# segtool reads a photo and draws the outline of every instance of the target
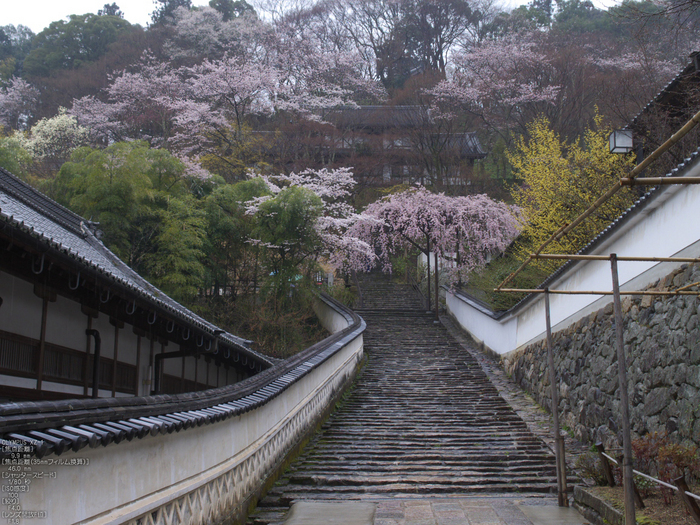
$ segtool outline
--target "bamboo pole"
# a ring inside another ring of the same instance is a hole
[[[678,131],[638,165],[635,168],[629,175],[629,178],[634,178],[642,172],[651,164],[658,159],[659,156],[669,149],[695,127],[700,121],[700,110]]]
[[[684,291],[692,287],[700,285],[700,282],[697,282],[689,284],[677,289],[676,291]]]
[[[668,291],[658,291],[649,290],[645,291],[620,291],[620,295],[639,296],[700,296],[700,291],[682,291],[678,290]],[[605,296],[614,295],[614,291],[598,291],[564,290],[553,290],[549,289],[549,294],[568,295],[601,295]],[[544,293],[544,289],[504,289],[500,290],[494,289],[494,291],[535,294],[540,293]]]
[[[633,256],[619,256],[616,260],[627,262],[668,262],[691,263],[700,263],[700,258],[676,257],[655,257]],[[603,255],[590,255],[568,254],[531,254],[530,258],[536,259],[559,260],[577,260],[606,261],[610,260],[609,256]]]
[[[673,480],[678,488],[681,496],[690,515],[692,516],[695,523],[700,524],[700,508],[696,502],[686,494],[689,490],[689,489],[683,475]]]
[[[568,507],[568,497],[566,493],[566,478],[565,461],[563,457],[564,451],[559,421],[559,400],[556,373],[553,354],[553,350],[551,326],[549,293],[545,288],[545,313],[547,338],[547,356],[550,379],[553,423],[553,431],[555,439],[555,451],[557,482],[558,504],[561,507]]]
[[[629,410],[627,371],[624,346],[622,309],[621,305],[618,275],[617,258],[615,254],[611,254],[610,257],[613,289],[614,295],[614,309],[618,370],[620,405],[623,440],[623,451],[624,455],[623,466],[625,518],[625,525],[635,525],[635,503],[632,460],[633,454],[631,440],[631,428]]]
[[[620,179],[621,184],[624,186],[639,186],[646,185],[650,186],[667,185],[696,184],[700,184],[700,177],[682,177],[675,176],[671,177],[643,177],[636,179],[629,178],[629,177]]]

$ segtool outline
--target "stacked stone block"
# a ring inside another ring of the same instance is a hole
[[[633,433],[637,436],[656,431],[666,431],[674,441],[700,444],[700,330],[698,324],[700,301],[696,296],[627,296],[623,298],[624,333]],[[611,303],[553,335],[563,426],[573,432],[575,438],[591,443],[602,441],[610,448],[620,446],[618,378],[613,307]],[[503,358],[504,369],[544,407],[551,410],[549,378],[547,370],[546,347],[544,340]],[[674,289],[700,281],[700,265],[685,265],[646,289],[657,291]]]

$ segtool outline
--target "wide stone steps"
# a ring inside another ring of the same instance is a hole
[[[358,277],[362,291],[362,303],[361,308],[364,313],[380,313],[384,311],[389,311],[401,316],[406,312],[410,313],[413,311],[424,311],[420,297],[410,285],[392,282],[391,279],[384,275],[374,274],[360,274]]]
[[[510,493],[551,493],[556,487],[555,461],[552,452],[528,430],[527,426],[503,399],[471,354],[452,338],[432,314],[423,311],[418,297],[410,287],[395,285],[382,276],[362,276],[363,308],[356,311],[368,322],[364,340],[368,362],[357,381],[350,397],[345,400],[276,485],[268,493],[249,520],[250,525],[280,524],[288,507],[295,500],[321,500],[368,499]]]

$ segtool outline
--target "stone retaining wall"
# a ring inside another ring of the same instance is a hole
[[[700,328],[698,324],[700,301],[696,296],[663,297],[659,296],[623,297],[624,336],[628,373],[632,429],[636,437],[649,432],[666,430],[673,440],[700,443]],[[573,431],[575,437],[585,442],[603,441],[607,447],[620,446],[618,379],[613,308],[611,304],[587,316],[565,329],[553,334],[555,361],[560,388],[560,412],[563,426]],[[502,360],[505,370],[544,407],[551,409],[549,379],[546,364],[546,342],[542,341],[504,356]],[[686,265],[647,288],[660,291],[700,281],[700,265]]]

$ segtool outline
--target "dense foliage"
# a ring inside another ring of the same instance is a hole
[[[586,130],[580,142],[566,144],[552,129],[547,119],[541,116],[529,124],[529,139],[520,138],[507,154],[515,174],[524,183],[513,188],[512,195],[515,202],[523,211],[523,232],[516,246],[515,254],[522,259],[533,253],[561,227],[570,223],[634,167],[634,156],[609,153],[608,138],[611,131],[603,126],[600,117],[596,117],[594,127]],[[582,248],[634,202],[635,196],[629,188],[617,193],[598,209],[590,218],[560,240],[552,242],[546,249],[546,253],[575,253]],[[558,265],[539,261],[535,264],[551,270]]]

